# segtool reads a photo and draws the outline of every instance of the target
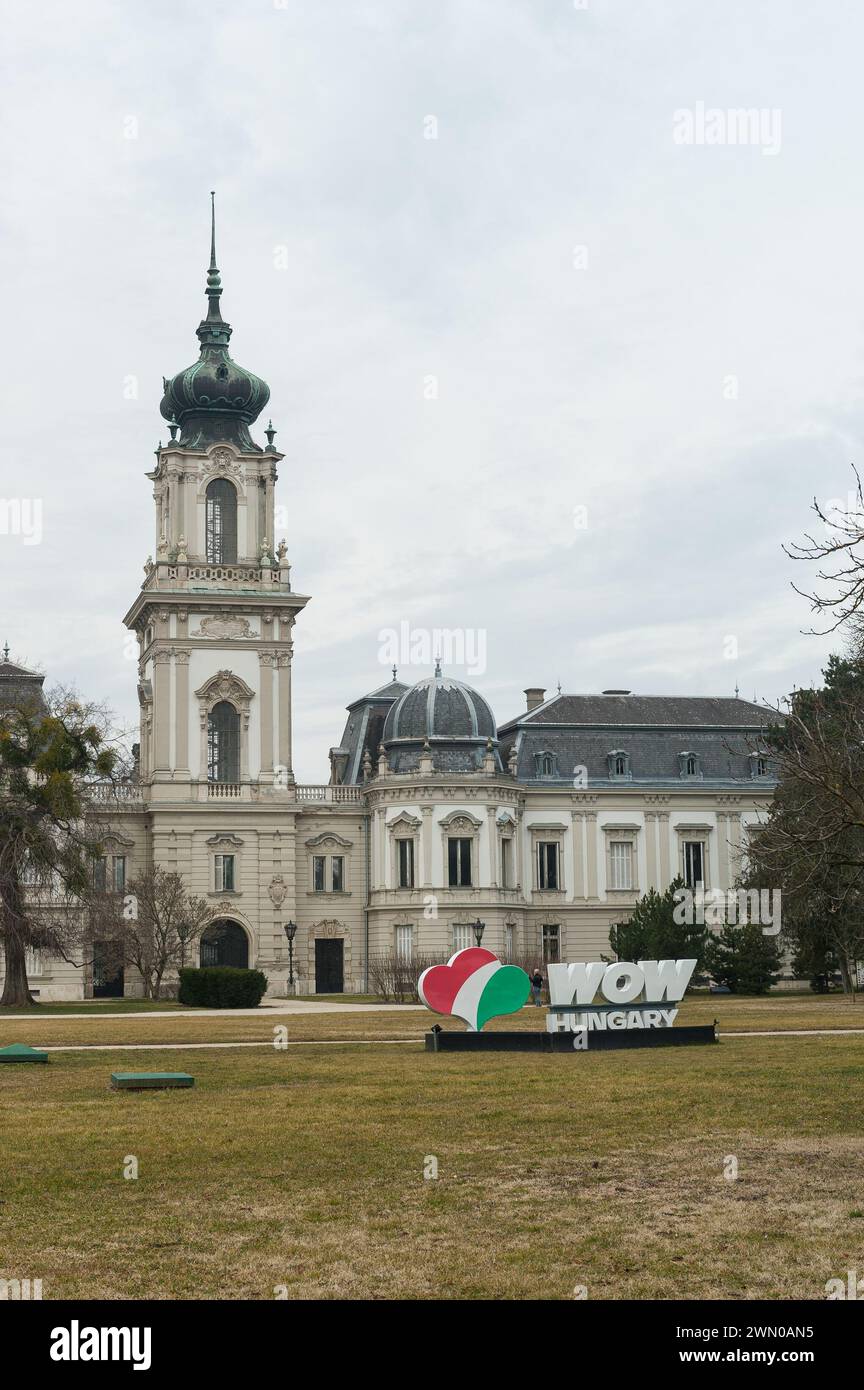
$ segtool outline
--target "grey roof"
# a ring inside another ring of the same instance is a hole
[[[364,753],[367,749],[374,762],[377,757],[383,734],[384,722],[388,711],[395,702],[409,687],[398,680],[394,680],[354,701],[347,706],[349,716],[342,736],[339,742],[339,748],[348,753],[342,784],[359,785],[362,781],[362,766]]]
[[[400,698],[388,714],[384,735],[385,745],[393,740],[445,740],[459,739],[479,740],[497,739],[497,732],[493,713],[485,699],[471,687],[457,680],[437,673],[418,682]]]
[[[435,674],[416,683],[392,706],[387,716],[383,734],[390,770],[396,773],[416,772],[424,744],[429,743],[434,770],[446,773],[472,773],[482,768],[487,745],[491,740],[497,770],[501,767],[497,746],[497,733],[494,716],[488,703],[475,689],[436,670]]]
[[[637,784],[657,786],[754,784],[752,754],[760,748],[760,731],[778,717],[773,712],[748,701],[727,698],[618,695],[561,695],[503,725],[500,734],[505,764],[514,742],[517,750],[517,777],[523,781],[572,785],[578,769],[586,768],[587,785]],[[616,752],[627,754],[627,776],[622,778],[611,776],[610,755]],[[695,754],[698,772],[695,776],[683,776],[685,754]],[[542,773],[542,754],[552,755],[553,774]],[[760,786],[775,784],[771,776],[758,778]]]
[[[609,726],[669,726],[678,728],[721,727],[755,728],[771,722],[773,714],[761,706],[745,700],[727,697],[654,696],[644,695],[561,694],[553,696],[534,710],[520,715],[501,726],[501,732],[518,724],[555,724]]]
[[[0,707],[9,707],[23,702],[34,703],[44,709],[45,703],[42,691],[45,676],[15,663],[4,657],[0,662]]]

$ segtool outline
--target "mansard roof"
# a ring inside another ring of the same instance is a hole
[[[577,774],[587,779],[586,785],[608,785],[618,782],[657,786],[754,784],[754,752],[760,748],[760,732],[779,717],[774,712],[750,701],[727,697],[649,696],[616,693],[607,695],[557,695],[502,726],[499,732],[505,765],[514,744],[517,756],[516,770],[519,781],[572,784]],[[613,754],[626,755],[626,774],[615,776]],[[696,774],[685,776],[687,755],[696,756]],[[759,784],[774,786],[774,778],[759,777]]]
[[[347,707],[349,716],[336,753],[347,754],[342,784],[358,785],[363,782],[362,767],[364,754],[367,750],[374,763],[377,758],[387,713],[394,703],[410,687],[395,679],[350,703]]]
[[[44,708],[43,687],[45,676],[10,660],[6,647],[0,660],[0,707],[8,707],[19,704],[23,701],[35,702]]]
[[[501,733],[518,725],[558,725],[610,727],[635,726],[689,728],[758,728],[777,718],[771,711],[750,701],[730,697],[656,696],[627,693],[603,694],[562,694],[551,697],[541,705],[520,715],[501,726]]]

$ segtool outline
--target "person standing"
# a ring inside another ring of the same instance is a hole
[[[536,1006],[541,1006],[541,994],[543,983],[543,977],[538,965],[535,969],[531,977],[531,987],[533,1002]]]

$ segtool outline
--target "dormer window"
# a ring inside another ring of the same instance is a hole
[[[542,777],[553,777],[557,775],[556,757],[553,753],[546,751],[535,754],[535,771],[537,776]]]
[[[632,776],[631,771],[629,754],[623,750],[612,750],[607,757],[609,775],[612,780],[630,780]]]
[[[770,769],[769,760],[765,753],[757,752],[749,754],[750,766],[750,774],[752,778],[764,778],[770,776]]]
[[[683,778],[697,779],[702,777],[701,760],[698,754],[688,751],[684,751],[678,754],[679,762],[679,776]]]

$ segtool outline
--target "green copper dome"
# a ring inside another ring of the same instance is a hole
[[[219,302],[222,294],[221,280],[215,257],[215,205],[211,204],[211,256],[207,279],[208,312],[196,331],[201,346],[199,360],[173,377],[163,379],[164,393],[159,410],[165,419],[180,426],[180,445],[190,448],[205,448],[213,442],[228,441],[245,450],[263,452],[249,435],[249,428],[269,401],[269,388],[263,380],[233,361],[228,351],[232,328],[222,319]]]

